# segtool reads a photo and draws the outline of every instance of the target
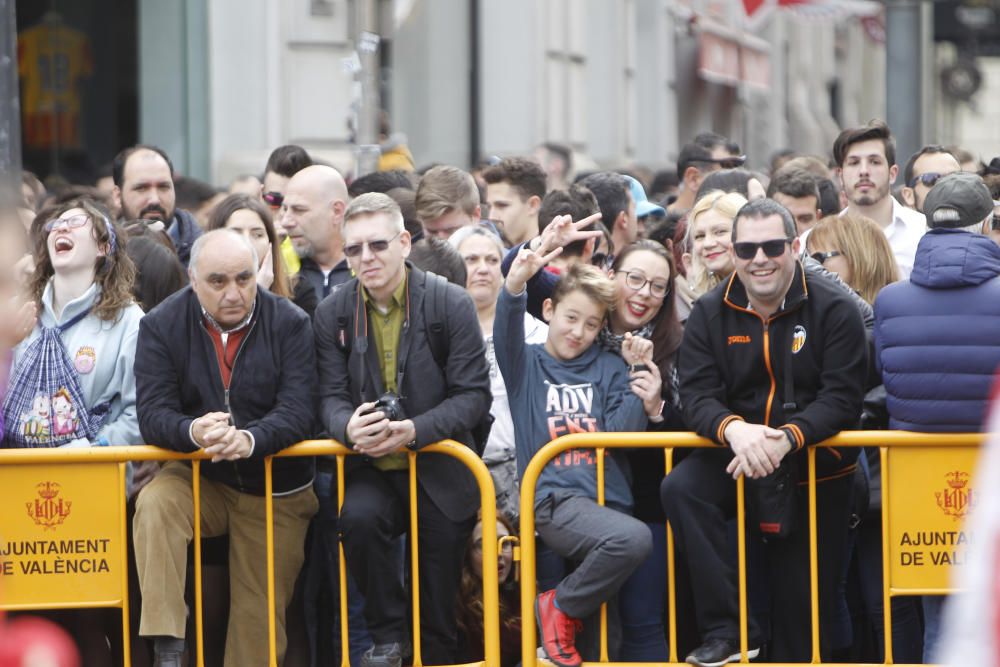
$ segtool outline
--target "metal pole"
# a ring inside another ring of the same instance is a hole
[[[889,0],[886,4],[887,27],[886,72],[887,121],[897,142],[897,162],[902,163],[923,145],[922,123],[923,105],[918,102],[923,99],[921,78],[922,62],[920,55],[926,49],[921,28],[921,9],[919,0]]]
[[[0,0],[0,176],[16,181],[20,181],[21,169],[21,145],[19,91],[17,68],[15,0]]]
[[[380,153],[379,145],[380,113],[379,77],[380,61],[380,43],[377,0],[356,0],[354,9],[355,37],[355,47],[360,63],[361,68],[358,74],[361,86],[361,96],[357,117],[356,176],[362,176],[377,170]]]

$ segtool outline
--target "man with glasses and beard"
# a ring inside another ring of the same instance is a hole
[[[320,377],[320,411],[324,430],[362,455],[350,458],[339,528],[349,569],[365,599],[365,620],[373,643],[360,660],[361,667],[399,667],[411,651],[400,551],[395,540],[409,527],[409,452],[449,437],[470,447],[474,446],[473,429],[485,419],[492,401],[489,371],[475,307],[464,289],[416,268],[406,261],[412,244],[397,203],[385,194],[369,193],[357,197],[343,214],[344,254],[357,278],[341,285],[316,310],[314,325]],[[460,462],[444,454],[422,454],[417,467],[422,656],[427,664],[454,664],[458,651],[454,606],[460,580],[465,545],[474,526],[479,494],[472,476]]]
[[[734,276],[695,302],[678,356],[681,400],[687,422],[695,431],[721,445],[717,448],[693,450],[661,483],[661,500],[689,569],[703,645],[687,656],[687,662],[708,667],[740,660],[737,571],[729,556],[727,522],[736,512],[736,478],[744,475],[755,537],[766,539],[768,585],[771,603],[769,636],[750,615],[748,627],[748,658],[757,657],[766,642],[769,661],[808,662],[811,654],[807,502],[805,449],[855,425],[861,412],[867,352],[864,327],[858,311],[847,295],[830,281],[805,272],[797,259],[800,244],[792,215],[778,203],[763,198],[746,204],[737,215],[732,229]],[[820,654],[829,660],[837,587],[846,545],[856,450],[823,450],[817,452],[819,560]]]
[[[121,221],[142,219],[160,221],[173,242],[179,258],[186,268],[190,259],[191,247],[202,231],[192,214],[175,206],[176,199],[172,164],[166,153],[158,147],[140,144],[122,150],[114,159],[112,169],[114,203],[120,212]]]

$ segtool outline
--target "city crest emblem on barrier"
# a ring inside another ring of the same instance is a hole
[[[936,501],[939,508],[947,515],[953,517],[956,521],[964,518],[976,505],[978,498],[973,489],[967,487],[970,475],[966,472],[956,470],[946,474],[945,478],[947,485],[944,489],[935,492]]]
[[[60,490],[60,484],[49,481],[36,484],[38,491],[38,498],[26,503],[27,512],[37,525],[43,526],[45,530],[53,529],[57,526],[62,524],[70,514],[72,502],[58,497]]]

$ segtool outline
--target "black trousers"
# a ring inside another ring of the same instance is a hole
[[[381,471],[369,465],[351,471],[346,480],[345,497],[339,523],[347,564],[365,600],[365,619],[374,644],[409,641],[407,622],[410,599],[404,585],[404,568],[410,568],[410,561],[401,562],[397,538],[409,530],[409,471]],[[419,485],[417,497],[422,657],[426,664],[452,664],[457,660],[458,644],[455,620],[455,606],[467,543],[475,523],[474,515],[465,521],[455,522],[445,517]],[[477,502],[477,498],[470,498],[470,504]]]
[[[698,625],[703,638],[739,639],[739,611],[737,565],[728,546],[726,523],[736,514],[736,484],[724,469],[733,456],[729,449],[697,449],[682,461],[661,483],[661,500],[689,569]],[[807,488],[803,486],[798,489],[799,521],[797,530],[785,539],[768,538],[766,546],[766,568],[771,608],[770,637],[764,637],[751,614],[748,623],[750,647],[768,641],[768,660],[807,663],[811,657],[811,609],[810,605]],[[821,657],[829,661],[839,579],[846,553],[853,481],[850,474],[842,478],[818,483],[817,497],[820,634]],[[752,531],[747,539],[760,539]]]

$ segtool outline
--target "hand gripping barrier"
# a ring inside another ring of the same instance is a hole
[[[924,523],[943,518],[944,526],[956,524],[972,504],[973,490],[969,487],[978,447],[989,434],[935,434],[894,431],[847,431],[808,449],[808,505],[812,658],[810,664],[822,664],[819,649],[818,554],[816,519],[816,447],[879,447],[882,470],[882,495],[883,599],[885,640],[885,665],[892,664],[891,598],[898,595],[943,595],[954,591],[947,582],[947,569],[960,558],[959,552],[905,550],[903,546],[926,545],[930,538],[914,536]],[[538,663],[534,603],[536,595],[535,494],[539,475],[547,463],[565,450],[584,448],[596,449],[598,504],[604,505],[604,457],[606,448],[664,448],[666,474],[670,474],[673,447],[716,448],[720,445],[691,433],[581,433],[562,436],[539,450],[529,463],[521,482],[520,550],[521,554],[522,667],[535,667]],[[738,579],[741,662],[748,663],[746,553],[746,515],[743,477],[737,479]],[[674,543],[669,523],[667,527],[668,635],[669,665],[685,665],[678,661],[676,620]],[[583,665],[630,665],[609,662],[607,639],[607,608],[601,605],[600,661]],[[939,510],[940,517],[932,517],[924,508]],[[917,565],[936,566],[925,573]],[[939,487],[924,487],[928,480]],[[765,663],[785,667],[783,663]]]
[[[200,464],[209,457],[201,453],[183,454],[151,446],[133,446],[65,450],[61,449],[0,450],[0,484],[9,510],[0,524],[0,610],[32,610],[107,607],[122,609],[123,653],[125,665],[131,665],[130,646],[125,494],[125,462],[186,460],[191,462],[194,511],[194,572],[196,640],[196,666],[204,666],[201,565]],[[473,451],[455,441],[445,440],[409,454],[410,525],[413,614],[413,665],[421,667],[420,616],[417,534],[417,466],[421,453],[437,453],[458,458],[473,474],[480,490],[483,527],[484,660],[463,667],[500,665],[498,581],[495,489],[487,467]],[[272,456],[265,459],[269,665],[277,667],[276,645],[272,476]],[[344,457],[355,453],[334,440],[317,440],[300,443],[275,455],[280,457],[333,455],[337,457],[338,509],[344,500]],[[340,585],[342,665],[349,667],[345,559],[340,546]],[[85,572],[96,584],[67,587],[65,577],[58,588],[35,586],[39,580],[28,575],[62,575]],[[67,520],[75,511],[84,523],[74,535]],[[58,555],[68,558],[27,560],[27,552]],[[99,524],[104,532],[88,536],[87,529]],[[13,548],[12,535],[25,535]],[[24,557],[15,563],[11,556]],[[72,560],[68,555],[85,555]],[[95,480],[102,488],[92,488]],[[59,537],[60,530],[70,539]]]

